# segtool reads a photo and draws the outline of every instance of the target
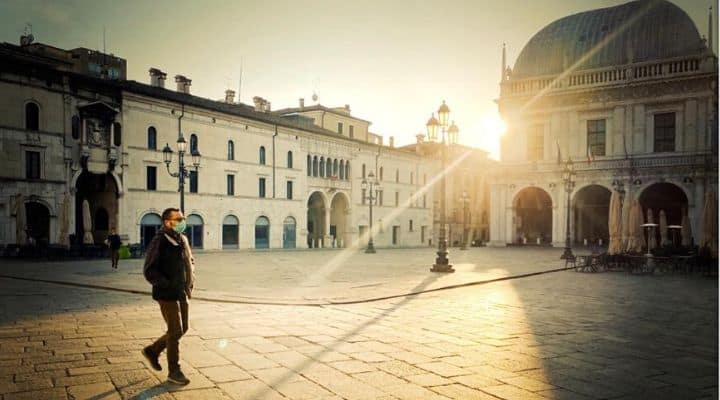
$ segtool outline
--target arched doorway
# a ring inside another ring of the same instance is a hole
[[[659,182],[651,185],[644,189],[639,196],[639,200],[643,213],[643,221],[647,222],[648,208],[653,213],[654,223],[659,223],[659,212],[664,209],[668,225],[681,225],[683,213],[688,208],[688,199],[685,193],[681,188],[674,184],[666,182]],[[660,230],[655,228],[656,239],[656,243],[660,244]],[[692,227],[690,232],[695,232],[694,227]],[[668,237],[672,236],[668,232]]]
[[[349,207],[349,202],[346,195],[343,193],[337,193],[333,198],[331,202],[330,225],[330,231],[329,233],[335,247],[346,247],[345,233],[347,228],[347,211]]]
[[[33,242],[40,246],[45,246],[49,244],[50,220],[50,216],[48,208],[41,203],[32,201],[25,203],[26,221],[26,235],[29,244]]]
[[[199,215],[195,214],[191,214],[187,216],[187,227],[184,233],[188,239],[189,243],[192,248],[203,248],[203,220]]]
[[[269,243],[270,223],[267,217],[262,216],[258,217],[255,223],[255,248],[260,249],[269,248]]]
[[[283,227],[283,248],[287,249],[296,247],[296,222],[294,218],[289,216],[284,220]]]
[[[106,239],[108,228],[117,226],[118,203],[118,189],[115,181],[109,173],[103,174],[94,174],[87,171],[83,171],[78,178],[76,183],[75,210],[76,220],[75,239],[82,244],[83,228],[82,201],[87,200],[90,207],[90,214],[93,218],[93,231],[91,232],[95,243],[101,243]]]
[[[222,247],[225,249],[231,249],[238,248],[239,238],[239,222],[238,218],[232,215],[228,215],[223,219],[222,234]]]
[[[161,216],[155,213],[150,213],[143,216],[140,222],[140,237],[142,248],[145,249],[162,225]]]
[[[588,245],[607,245],[609,240],[609,230],[608,226],[609,210],[611,191],[603,186],[597,185],[590,185],[584,187],[577,192],[572,200],[573,208],[573,224],[574,232],[573,239],[576,244],[583,244],[587,241]]]
[[[307,219],[308,243],[308,248],[314,248],[321,247],[322,240],[326,233],[324,232],[325,226],[324,221],[325,217],[324,213],[326,207],[323,195],[319,192],[314,192],[308,200]]]
[[[529,187],[520,191],[515,197],[513,202],[514,220],[514,233],[513,242],[518,243],[534,244],[538,243],[538,239],[541,244],[546,244],[551,242],[552,238],[552,200],[549,194],[542,189],[534,187]]]

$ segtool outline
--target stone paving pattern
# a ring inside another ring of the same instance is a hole
[[[677,275],[630,275],[612,272],[589,274],[565,271],[381,301],[321,306],[234,304],[205,301],[192,301],[189,331],[181,342],[181,362],[192,383],[184,388],[165,383],[165,373],[150,370],[138,351],[162,333],[163,323],[157,306],[148,295],[134,294],[0,278],[0,399],[448,399],[718,399],[718,278]],[[428,274],[414,289],[430,287],[446,275]],[[525,257],[516,250],[507,249],[506,258]]]

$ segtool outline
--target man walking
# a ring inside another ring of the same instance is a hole
[[[117,269],[118,265],[119,257],[119,250],[122,244],[120,237],[116,232],[114,228],[111,227],[110,234],[106,240],[106,244],[109,246],[111,255],[112,264],[112,268]]]
[[[162,226],[148,246],[144,267],[144,276],[152,285],[152,297],[160,304],[160,310],[167,327],[166,333],[152,344],[141,351],[154,370],[162,370],[157,358],[163,350],[167,349],[168,375],[168,381],[177,384],[186,385],[190,382],[180,369],[179,360],[179,340],[188,329],[188,303],[194,283],[193,260],[188,241],[182,233],[186,227],[185,217],[178,208],[167,208],[162,215]]]

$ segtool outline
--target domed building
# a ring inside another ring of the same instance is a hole
[[[717,190],[717,58],[713,52],[711,30],[706,38],[701,37],[694,23],[682,9],[665,0],[639,0],[617,6],[574,14],[550,23],[531,38],[520,53],[513,68],[505,65],[504,48],[498,107],[509,128],[501,144],[501,167],[492,179],[490,245],[526,244],[564,246],[568,227],[573,246],[607,244],[611,194],[615,189],[623,200],[624,216],[635,199],[639,202],[644,216],[658,222],[662,210],[668,225],[684,225],[685,238],[676,237],[677,241],[701,243],[705,192]],[[572,184],[566,184],[564,172],[572,170]],[[712,29],[711,15],[708,29]]]

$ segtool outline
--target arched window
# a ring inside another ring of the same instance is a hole
[[[256,219],[255,224],[255,248],[269,248],[269,237],[270,223],[268,217],[261,216]]]
[[[157,150],[157,132],[155,127],[151,126],[147,129],[147,145],[148,149],[155,150]]]
[[[350,174],[350,162],[348,161],[346,161],[345,170],[345,174],[346,180],[349,180],[351,175]]]
[[[338,161],[339,160],[335,159],[333,161],[332,175],[334,176],[338,176],[339,171],[338,170]]]
[[[332,160],[329,158],[327,158],[326,161],[326,177],[328,177],[328,178],[332,176]]]
[[[229,140],[227,146],[227,159],[230,160],[234,160],[234,142],[231,140]]]
[[[39,131],[39,108],[37,104],[32,102],[28,102],[25,107],[25,129],[33,131]]]
[[[190,154],[194,154],[194,153],[198,152],[198,139],[196,134],[191,134],[190,139]]]
[[[239,240],[239,222],[238,218],[232,215],[228,215],[223,219],[222,232],[222,248],[237,248]]]
[[[364,164],[362,164],[362,178],[365,179],[366,177],[366,165]]]
[[[292,151],[288,151],[287,156],[287,168],[293,168],[293,155]]]
[[[266,163],[266,155],[265,148],[264,146],[260,146],[259,151],[259,162],[261,165],[265,165]]]
[[[120,123],[116,122],[113,124],[114,130],[113,128],[114,144],[116,146],[121,146],[122,140],[122,127]]]
[[[311,176],[312,174],[312,163],[311,156],[309,155],[307,155],[307,176]]]
[[[324,177],[325,175],[325,168],[324,157],[320,157],[319,162],[319,175],[320,177]]]
[[[314,156],[313,159],[313,172],[312,176],[317,177],[318,175],[318,160],[317,156]]]
[[[187,224],[186,232],[184,232],[189,241],[191,247],[196,248],[203,248],[203,227],[204,223],[203,218],[196,214],[189,214],[186,220]]]
[[[340,160],[339,165],[339,178],[340,180],[344,180],[345,179],[344,166],[345,165],[344,160]]]
[[[399,169],[396,169],[396,183],[399,183]]]

